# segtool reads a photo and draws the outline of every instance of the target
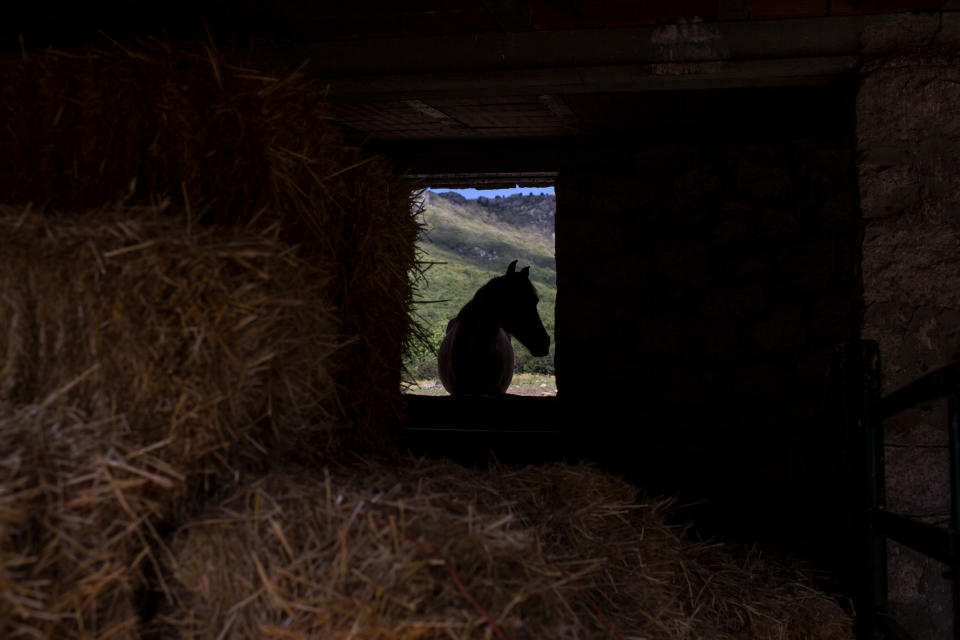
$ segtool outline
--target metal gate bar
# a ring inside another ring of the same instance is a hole
[[[867,640],[877,640],[898,636],[887,623],[887,537],[949,566],[952,583],[954,637],[960,640],[960,363],[944,367],[922,377],[885,397],[880,397],[880,363],[878,345],[871,341],[862,341],[855,350],[846,348],[846,354],[841,360],[845,402],[860,404],[844,408],[852,439],[847,448],[855,457],[852,462],[860,477],[861,505],[855,509],[855,524],[861,531],[865,549],[860,557],[865,564],[857,591],[859,627],[861,637]],[[951,506],[949,527],[937,526],[886,511],[883,430],[884,420],[904,411],[945,396],[949,398],[948,417]],[[853,398],[854,377],[859,377],[859,398]]]

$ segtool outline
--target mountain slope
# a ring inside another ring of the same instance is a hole
[[[429,266],[418,289],[416,310],[436,349],[444,334],[446,324],[473,295],[478,288],[494,277],[503,274],[511,260],[518,259],[518,268],[529,265],[533,283],[540,297],[538,309],[548,333],[553,337],[556,278],[553,232],[555,196],[514,196],[506,198],[467,200],[454,193],[439,194],[425,191],[423,220],[428,231],[419,244],[425,261],[436,263]],[[515,342],[518,370],[552,370],[552,355],[532,360],[527,350]],[[413,349],[407,358],[408,365],[415,369],[419,363],[435,361],[435,356],[425,349]],[[422,373],[432,373],[428,365]]]

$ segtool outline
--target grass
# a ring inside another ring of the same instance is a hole
[[[496,276],[502,273],[501,264],[504,268],[512,259],[518,259],[524,265],[531,264],[537,283],[556,289],[555,251],[553,238],[528,229],[521,228],[502,222],[479,207],[461,204],[433,196],[424,212],[424,221],[429,231],[424,247],[439,247],[455,253],[458,261],[470,262],[482,270],[492,270]]]
[[[555,376],[546,374],[519,373],[514,375],[512,382],[507,393],[519,395],[537,396],[556,395],[557,391]],[[448,395],[437,378],[417,380],[406,392],[416,395],[422,395],[437,396]]]

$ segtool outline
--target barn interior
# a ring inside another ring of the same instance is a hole
[[[869,338],[879,343],[886,392],[957,359],[960,348],[958,277],[960,143],[960,2],[927,0],[697,0],[647,3],[511,0],[394,3],[373,1],[337,6],[291,0],[281,3],[237,2],[58,7],[43,3],[3,27],[4,51],[121,43],[157,36],[193,51],[213,41],[220,52],[247,65],[296,69],[324,85],[332,119],[348,143],[386,158],[412,187],[556,186],[557,398],[407,398],[404,442],[416,451],[482,464],[490,453],[509,463],[586,459],[656,495],[676,495],[699,534],[786,550],[821,567],[832,590],[855,596],[859,540],[850,531],[859,478],[839,381],[838,346]],[[891,509],[939,518],[948,500],[946,436],[937,429],[944,409],[934,405],[893,425],[887,490]],[[943,638],[952,632],[950,584],[936,564],[891,544],[890,606],[911,638]]]

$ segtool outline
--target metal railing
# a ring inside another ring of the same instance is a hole
[[[880,392],[880,358],[877,344],[871,340],[841,348],[840,360],[843,388],[845,419],[850,426],[847,447],[853,473],[859,478],[854,491],[853,527],[858,551],[854,599],[857,612],[859,636],[865,640],[895,639],[906,637],[888,613],[886,540],[890,539],[948,565],[952,588],[954,637],[960,639],[960,364],[951,365],[932,372],[883,397]],[[939,526],[887,511],[885,502],[884,421],[892,416],[944,397],[948,397],[948,420],[950,468],[950,517],[948,526]]]

